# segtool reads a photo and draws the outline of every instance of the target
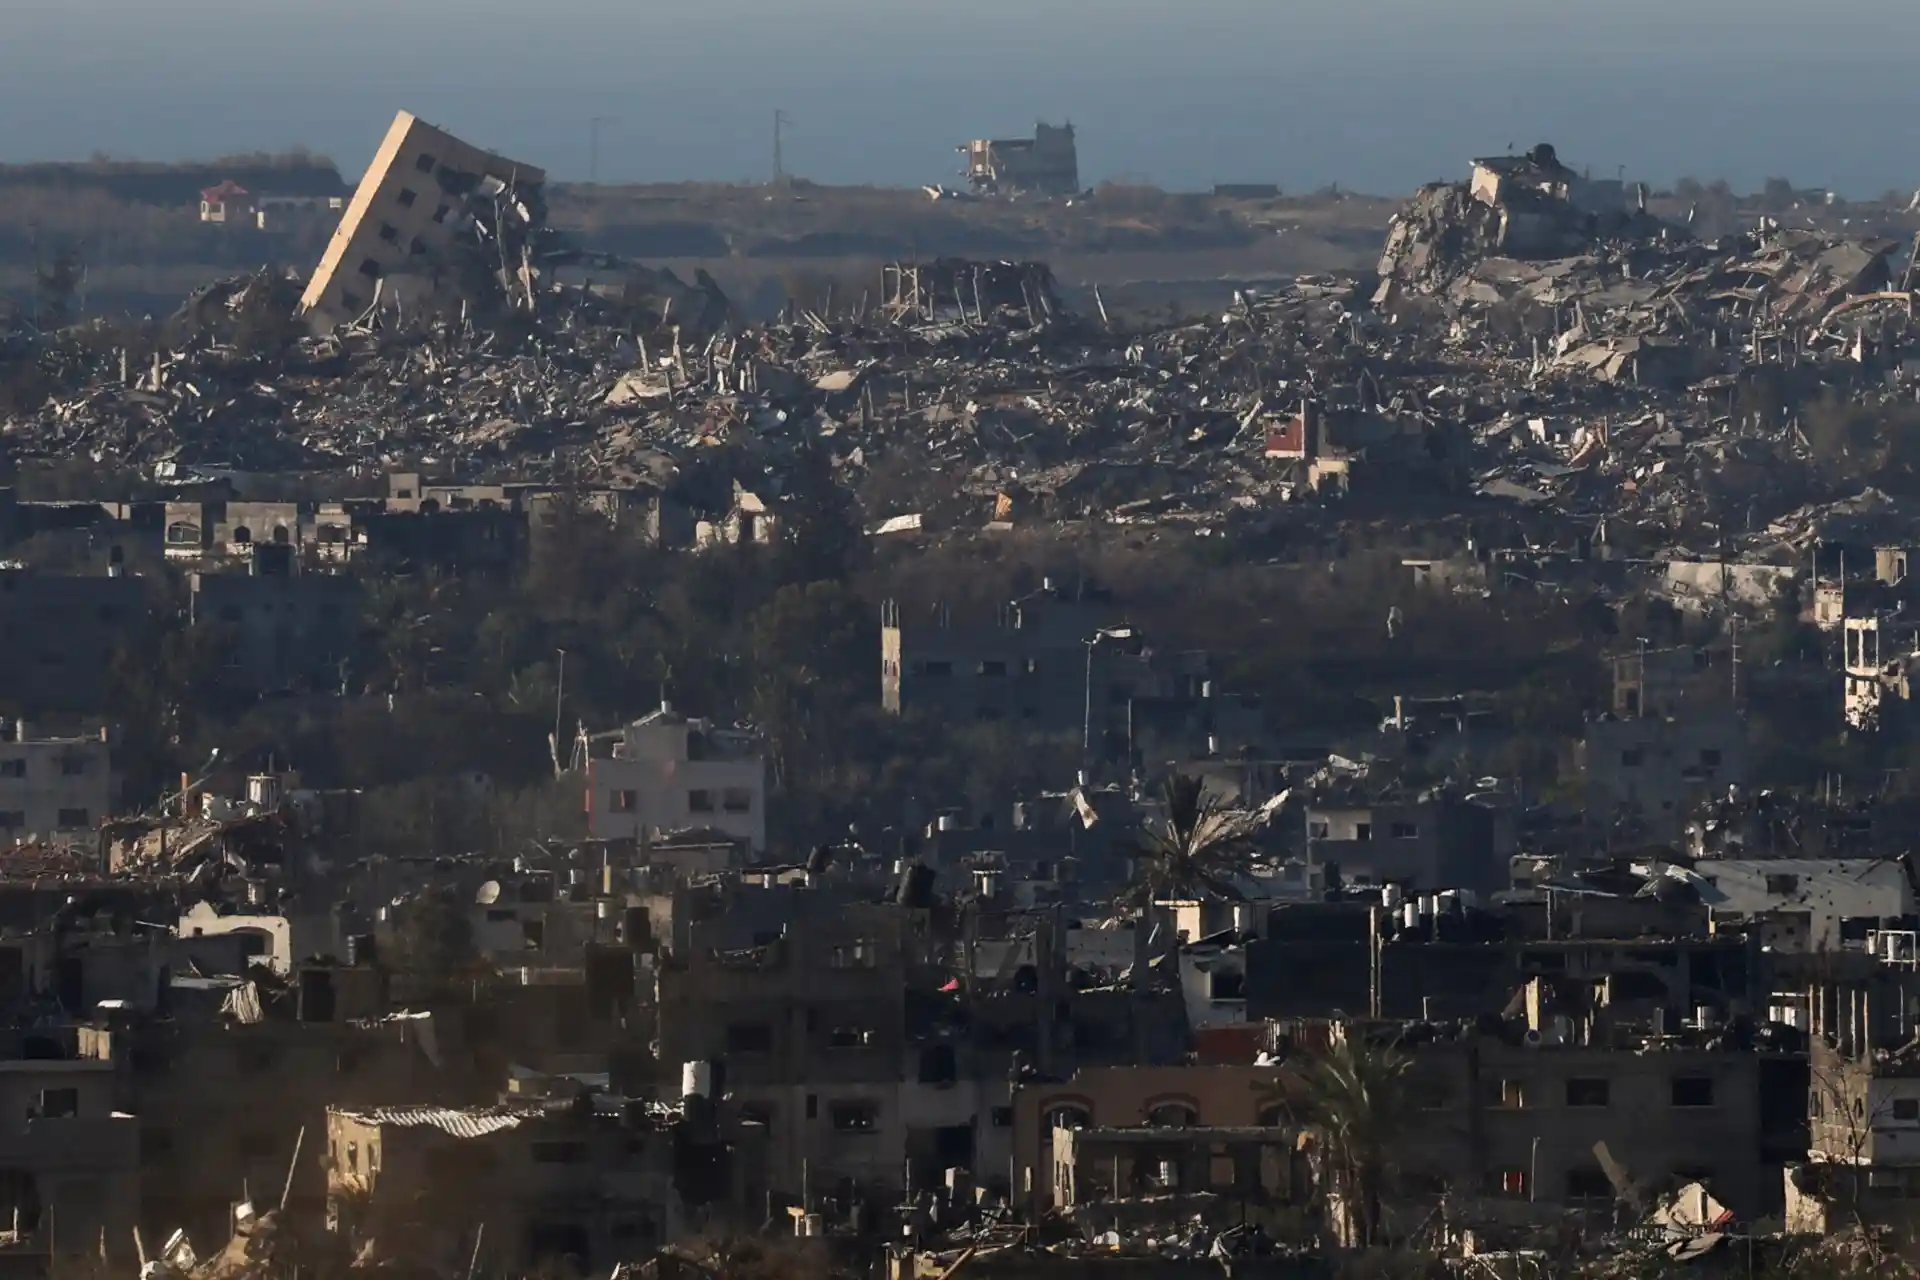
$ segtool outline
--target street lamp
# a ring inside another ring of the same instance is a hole
[[[1083,772],[1090,781],[1092,766],[1093,686],[1092,682],[1094,653],[1103,640],[1129,640],[1133,638],[1133,629],[1129,627],[1100,629],[1082,642],[1086,649],[1085,699],[1084,710],[1082,756]]]

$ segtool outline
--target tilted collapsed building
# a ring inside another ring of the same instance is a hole
[[[402,110],[379,147],[302,297],[299,310],[318,328],[328,329],[353,320],[378,301],[425,302],[472,267],[472,256],[457,253],[458,245],[477,236],[497,242],[500,274],[525,278],[528,270],[523,252],[516,261],[502,235],[502,227],[534,228],[541,222],[540,192],[546,177],[541,170],[474,147]]]

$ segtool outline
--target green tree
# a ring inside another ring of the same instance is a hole
[[[1129,851],[1136,862],[1134,891],[1142,905],[1170,897],[1213,897],[1239,900],[1244,896],[1231,877],[1246,867],[1253,849],[1252,836],[1258,821],[1245,811],[1230,808],[1208,791],[1203,778],[1176,773],[1168,778],[1162,787],[1163,814],[1145,824]]]
[[[817,441],[804,448],[791,471],[774,573],[783,582],[845,581],[866,564],[872,553],[858,501],[835,474],[832,454]]]
[[[1405,1080],[1412,1060],[1392,1045],[1375,1045],[1350,1026],[1327,1050],[1304,1062],[1290,1082],[1276,1080],[1269,1088],[1270,1097],[1289,1106],[1298,1120],[1316,1130],[1321,1146],[1321,1175],[1328,1205],[1336,1220],[1336,1234],[1350,1246],[1365,1247],[1380,1243],[1381,1207],[1394,1145],[1402,1139],[1414,1106]]]

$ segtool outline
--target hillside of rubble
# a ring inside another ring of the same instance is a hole
[[[1521,249],[1496,227],[1543,208],[1533,186],[1489,199],[1461,183],[1416,194],[1386,230],[1379,275],[1328,273],[1231,291],[1220,310],[1180,320],[1126,312],[1096,290],[1077,296],[1039,259],[906,258],[814,295],[787,296],[766,320],[702,267],[685,274],[583,244],[561,225],[477,227],[463,293],[434,313],[384,317],[316,333],[296,321],[299,273],[261,270],[201,288],[164,320],[44,324],[73,306],[72,292],[12,321],[0,350],[0,443],[11,466],[86,458],[148,478],[211,471],[362,476],[405,465],[475,477],[655,486],[708,510],[741,489],[777,502],[800,458],[824,450],[874,528],[967,534],[1029,522],[1126,524],[1253,540],[1332,520],[1437,517],[1498,511],[1629,549],[1776,555],[1824,504],[1864,510],[1920,490],[1910,433],[1886,429],[1914,415],[1912,255],[1895,239],[1777,223],[1707,239],[1644,207],[1600,222],[1551,208]],[[1565,171],[1522,157],[1494,164],[1512,182]],[[526,273],[497,271],[496,241],[526,254]]]

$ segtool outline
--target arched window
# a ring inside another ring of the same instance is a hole
[[[1063,1128],[1078,1131],[1091,1126],[1091,1115],[1089,1109],[1079,1104],[1063,1103],[1050,1108],[1045,1115],[1048,1130]]]
[[[1183,1128],[1196,1126],[1199,1121],[1198,1108],[1188,1102],[1174,1100],[1157,1103],[1150,1108],[1146,1115],[1150,1126]]]

